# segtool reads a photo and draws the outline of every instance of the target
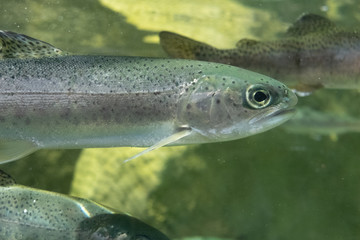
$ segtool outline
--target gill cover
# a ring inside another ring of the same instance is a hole
[[[235,122],[237,118],[243,118],[239,115],[245,108],[252,109],[262,109],[268,107],[274,100],[278,98],[278,94],[274,91],[268,90],[268,85],[262,84],[249,84],[230,77],[226,78],[221,78],[221,82],[216,75],[213,76],[209,75],[196,79],[188,86],[184,90],[179,101],[178,114],[178,121],[182,124],[188,124],[190,127],[199,131],[205,126],[217,129],[224,127],[232,121]]]

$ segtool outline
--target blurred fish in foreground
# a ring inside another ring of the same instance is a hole
[[[229,238],[225,238],[211,237],[195,236],[194,236],[192,237],[187,237],[176,239],[174,240],[233,240]]]
[[[125,214],[121,214],[89,200],[72,197],[56,193],[36,189],[16,184],[14,180],[7,174],[0,170],[0,200],[1,204],[0,213],[0,240],[6,240],[30,239],[43,240],[87,240],[87,239],[100,240],[169,240],[166,236],[154,228],[136,219]]]
[[[284,83],[289,87],[297,91],[299,95],[306,95],[315,90],[321,88],[344,89],[360,89],[360,70],[359,66],[360,58],[360,33],[356,31],[347,31],[338,27],[332,22],[321,16],[313,14],[305,14],[298,19],[288,30],[282,39],[269,41],[260,41],[249,39],[242,39],[236,44],[236,48],[227,50],[219,49],[174,33],[168,32],[160,32],[160,42],[164,50],[171,56],[177,58],[181,58],[203,60],[228,64],[241,67],[270,76]]]
[[[354,117],[348,115],[342,114],[329,113],[315,110],[309,107],[299,107],[295,115],[292,119],[282,126],[285,130],[291,133],[302,134],[307,134],[316,137],[323,135],[327,135],[331,137],[332,140],[336,140],[338,134],[348,133],[355,132],[360,132],[360,120]]]

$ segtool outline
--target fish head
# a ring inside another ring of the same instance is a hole
[[[297,97],[290,89],[283,84],[269,77],[242,69],[236,68],[221,74],[210,74],[204,75],[194,81],[194,83],[184,91],[179,102],[178,119],[183,125],[191,127],[194,133],[192,137],[202,137],[204,142],[212,142],[232,140],[241,138],[263,132],[281,124],[291,118],[294,113],[294,107],[297,102]]]
[[[170,239],[158,230],[137,219],[132,217],[125,214],[100,214],[84,220],[80,223],[76,230],[77,234],[77,239],[102,240],[168,240]]]

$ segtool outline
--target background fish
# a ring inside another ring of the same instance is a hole
[[[128,240],[139,240],[143,239],[154,240],[169,240],[166,236],[154,228],[136,219],[125,214],[116,213],[112,210],[91,201],[79,198],[72,197],[56,193],[40,190],[16,184],[14,180],[7,174],[0,170],[0,199],[1,203],[0,214],[0,239],[5,240],[31,239],[42,240],[79,240],[98,239],[117,240],[121,239]]]
[[[307,107],[302,107],[297,109],[297,112],[294,117],[282,127],[289,132],[299,134],[305,134],[310,135],[316,137],[323,135],[328,135],[334,140],[336,140],[338,134],[348,133],[355,132],[360,132],[360,121],[358,118],[352,117],[343,113],[328,113],[317,110]]]
[[[160,32],[160,42],[164,50],[171,56],[177,58],[195,59],[223,63],[241,67],[267,75],[281,81],[291,88],[295,89],[301,95],[322,87],[338,89],[360,89],[360,70],[359,66],[360,58],[360,34],[356,31],[346,31],[336,27],[334,23],[321,16],[313,14],[305,14],[298,19],[288,30],[282,39],[270,41],[260,41],[249,39],[243,39],[238,42],[235,49],[223,50],[208,45],[171,32]]]
[[[298,102],[296,96],[283,84],[266,76],[231,66],[214,63],[185,60],[156,59],[137,57],[70,56],[48,44],[26,36],[2,31],[0,37],[3,46],[0,54],[4,58],[0,63],[0,150],[0,161],[9,161],[17,159],[41,148],[72,148],[133,146],[149,148],[136,156],[165,145],[215,142],[233,140],[265,131],[282,123],[292,117],[294,105]],[[19,59],[14,52],[22,52]]]

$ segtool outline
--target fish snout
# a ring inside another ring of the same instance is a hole
[[[288,105],[288,108],[294,108],[298,101],[298,99],[295,93],[289,89],[285,89],[284,92],[284,103]]]

